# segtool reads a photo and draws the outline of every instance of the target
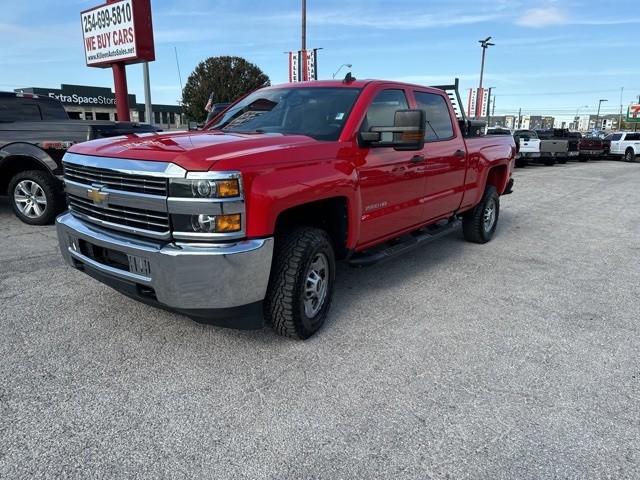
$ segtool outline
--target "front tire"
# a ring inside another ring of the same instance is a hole
[[[298,227],[276,238],[273,264],[264,304],[264,313],[265,323],[272,328],[280,335],[304,340],[314,334],[325,322],[332,299],[335,275],[335,258],[332,244],[326,232],[315,228],[305,227]]]
[[[45,172],[39,171],[25,171],[17,174],[11,179],[8,185],[8,193],[10,205],[18,218],[25,223],[32,225],[44,225],[53,223],[56,215],[64,210],[65,204],[63,196],[54,178]]]
[[[491,240],[494,235],[497,225],[499,214],[499,196],[496,190],[493,186],[487,186],[480,202],[474,209],[464,215],[462,225],[464,237],[466,240],[474,243],[483,244]]]
[[[555,165],[556,161],[554,158],[548,159],[549,158],[545,159],[544,160],[543,162],[545,166],[551,166]]]

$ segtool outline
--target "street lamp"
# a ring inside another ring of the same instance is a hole
[[[481,68],[480,77],[479,88],[482,88],[484,66],[485,56],[486,49],[490,46],[494,46],[495,44],[494,43],[490,43],[489,40],[493,37],[487,37],[487,38],[483,40],[478,40],[481,45],[482,49],[482,53]]]
[[[600,109],[601,103],[604,102],[609,101],[606,99],[600,99],[598,105],[597,115],[596,118],[594,128],[597,128],[598,124]]]
[[[352,64],[348,63],[346,64],[342,64],[338,69],[333,75],[333,78],[334,80],[337,74],[341,69],[341,68],[346,66],[347,68],[351,68],[352,66]]]

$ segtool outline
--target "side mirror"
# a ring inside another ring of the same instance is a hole
[[[424,146],[425,141],[426,121],[426,115],[424,110],[420,109],[411,110],[409,109],[395,111],[393,126],[374,126],[370,127],[368,132],[361,132],[360,136],[363,144],[372,148],[383,147],[391,147],[399,151],[421,150]]]

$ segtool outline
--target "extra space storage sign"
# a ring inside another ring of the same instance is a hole
[[[155,60],[151,15],[150,0],[120,0],[81,12],[81,19],[86,61],[87,66],[107,67],[114,63],[122,63],[129,64]]]

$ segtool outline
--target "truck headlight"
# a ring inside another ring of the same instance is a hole
[[[240,187],[238,179],[217,179],[195,178],[193,179],[170,179],[169,186],[169,195],[174,197],[201,198],[228,198],[240,196]]]

